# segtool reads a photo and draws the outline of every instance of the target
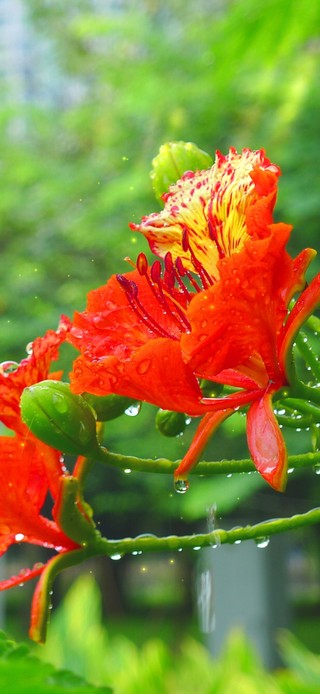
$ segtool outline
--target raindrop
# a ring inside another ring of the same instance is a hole
[[[183,494],[187,492],[189,488],[189,484],[188,480],[182,479],[177,479],[176,481],[175,479],[174,485],[175,491],[178,493]]]
[[[201,548],[201,546],[196,546],[192,548],[194,551],[199,551]]]
[[[141,375],[142,375],[146,374],[149,369],[151,364],[151,360],[149,359],[145,359],[140,362],[139,363],[136,368],[137,368],[137,372]]]
[[[262,548],[263,549],[267,547],[269,545],[270,539],[269,537],[265,536],[266,537],[262,537],[256,538],[255,542],[258,548]]]
[[[116,553],[112,555],[110,555],[110,559],[115,560],[113,561],[117,561],[121,559],[122,558],[122,554],[120,553]]]
[[[71,330],[71,333],[73,337],[80,339],[83,337],[83,330],[79,328],[75,327],[74,326]]]
[[[0,373],[4,376],[8,376],[12,373],[16,371],[19,365],[17,362],[11,361],[5,361],[0,364]]]
[[[239,540],[237,540],[233,543],[236,544],[240,544],[241,542],[240,538]]]
[[[316,475],[320,475],[320,463],[314,465],[313,469]]]
[[[63,395],[56,393],[55,392],[52,396],[52,402],[54,406],[54,407],[59,413],[64,414],[68,411],[68,406],[65,398]]]
[[[23,533],[17,533],[15,536],[15,540],[16,542],[20,542],[24,540],[24,536],[25,537]]]
[[[129,468],[125,468],[127,469],[124,469],[124,473],[127,474],[129,474],[133,471]]]
[[[28,356],[32,355],[33,349],[33,343],[32,341],[30,342],[26,345],[26,352]]]
[[[140,403],[136,403],[131,405],[125,410],[125,414],[132,417],[137,416],[139,413],[141,408],[141,404]]]
[[[293,467],[288,469],[288,474],[292,474],[294,472],[294,468]]]

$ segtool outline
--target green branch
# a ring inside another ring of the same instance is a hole
[[[230,530],[217,529],[209,533],[186,536],[176,536],[158,537],[149,535],[133,538],[125,538],[121,540],[108,540],[101,538],[94,547],[94,553],[96,554],[119,558],[127,554],[163,551],[175,551],[217,546],[221,544],[232,544],[252,539],[258,542],[280,533],[299,529],[303,527],[312,525],[320,522],[320,508],[315,508],[303,514],[299,514],[289,517],[270,520],[253,525],[249,525],[242,527],[237,527]]]
[[[171,461],[165,458],[141,458],[112,452],[103,447],[94,452],[94,456],[97,461],[116,467],[122,470],[159,473],[173,474],[180,461]],[[202,475],[229,474],[235,473],[256,471],[254,464],[250,458],[238,460],[234,459],[209,462],[203,461],[199,462],[191,472],[191,474]],[[289,467],[298,468],[303,468],[318,464],[320,463],[320,452],[308,453],[289,456],[288,461]]]

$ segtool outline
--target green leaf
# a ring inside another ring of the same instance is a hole
[[[98,687],[88,684],[85,680],[69,671],[65,670],[57,670],[51,665],[40,660],[29,652],[28,647],[23,644],[18,644],[8,639],[4,633],[0,631],[0,691],[4,693],[17,694],[61,694],[65,691],[69,694],[111,694],[112,690],[108,687]]]

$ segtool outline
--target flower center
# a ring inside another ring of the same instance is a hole
[[[173,262],[171,253],[167,252],[164,258],[164,270],[159,260],[154,261],[150,268],[145,253],[140,253],[137,258],[136,267],[140,276],[144,278],[152,294],[152,299],[156,301],[162,312],[164,319],[163,323],[155,317],[156,311],[150,310],[151,302],[147,309],[147,301],[141,301],[137,282],[130,280],[124,275],[116,275],[117,279],[127,298],[129,304],[138,317],[152,332],[158,336],[179,340],[180,334],[190,332],[191,328],[187,315],[187,307],[194,296],[211,285],[213,281],[197,259],[192,251],[190,251],[194,268],[198,275],[200,282],[195,279],[193,274],[184,266],[180,256]],[[184,247],[189,249],[188,233],[185,229],[184,240]]]

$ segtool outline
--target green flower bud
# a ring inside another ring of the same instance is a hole
[[[159,432],[166,436],[170,437],[174,437],[179,435],[183,433],[186,427],[186,417],[184,413],[165,410],[159,409],[156,415],[155,423],[157,428]]]
[[[224,386],[223,384],[213,382],[208,380],[202,379],[200,383],[200,387],[203,395],[205,397],[209,397],[213,398],[218,396],[223,390]]]
[[[59,381],[47,380],[24,389],[21,399],[21,415],[24,422],[35,436],[47,444],[65,453],[88,455],[97,447],[96,428],[96,422],[93,410],[90,406],[81,396],[71,393],[69,385]]]
[[[177,142],[170,142],[161,146],[158,155],[152,160],[152,170],[150,174],[153,188],[157,198],[161,198],[162,194],[168,190],[170,185],[174,183],[187,171],[194,171],[206,169],[212,166],[213,161],[209,154],[199,148],[194,144],[190,142],[179,141]]]
[[[83,393],[82,396],[85,400],[94,410],[98,421],[106,421],[114,419],[125,413],[127,409],[133,406],[138,405],[137,401],[127,397],[114,394],[106,396],[98,396],[87,393]]]

